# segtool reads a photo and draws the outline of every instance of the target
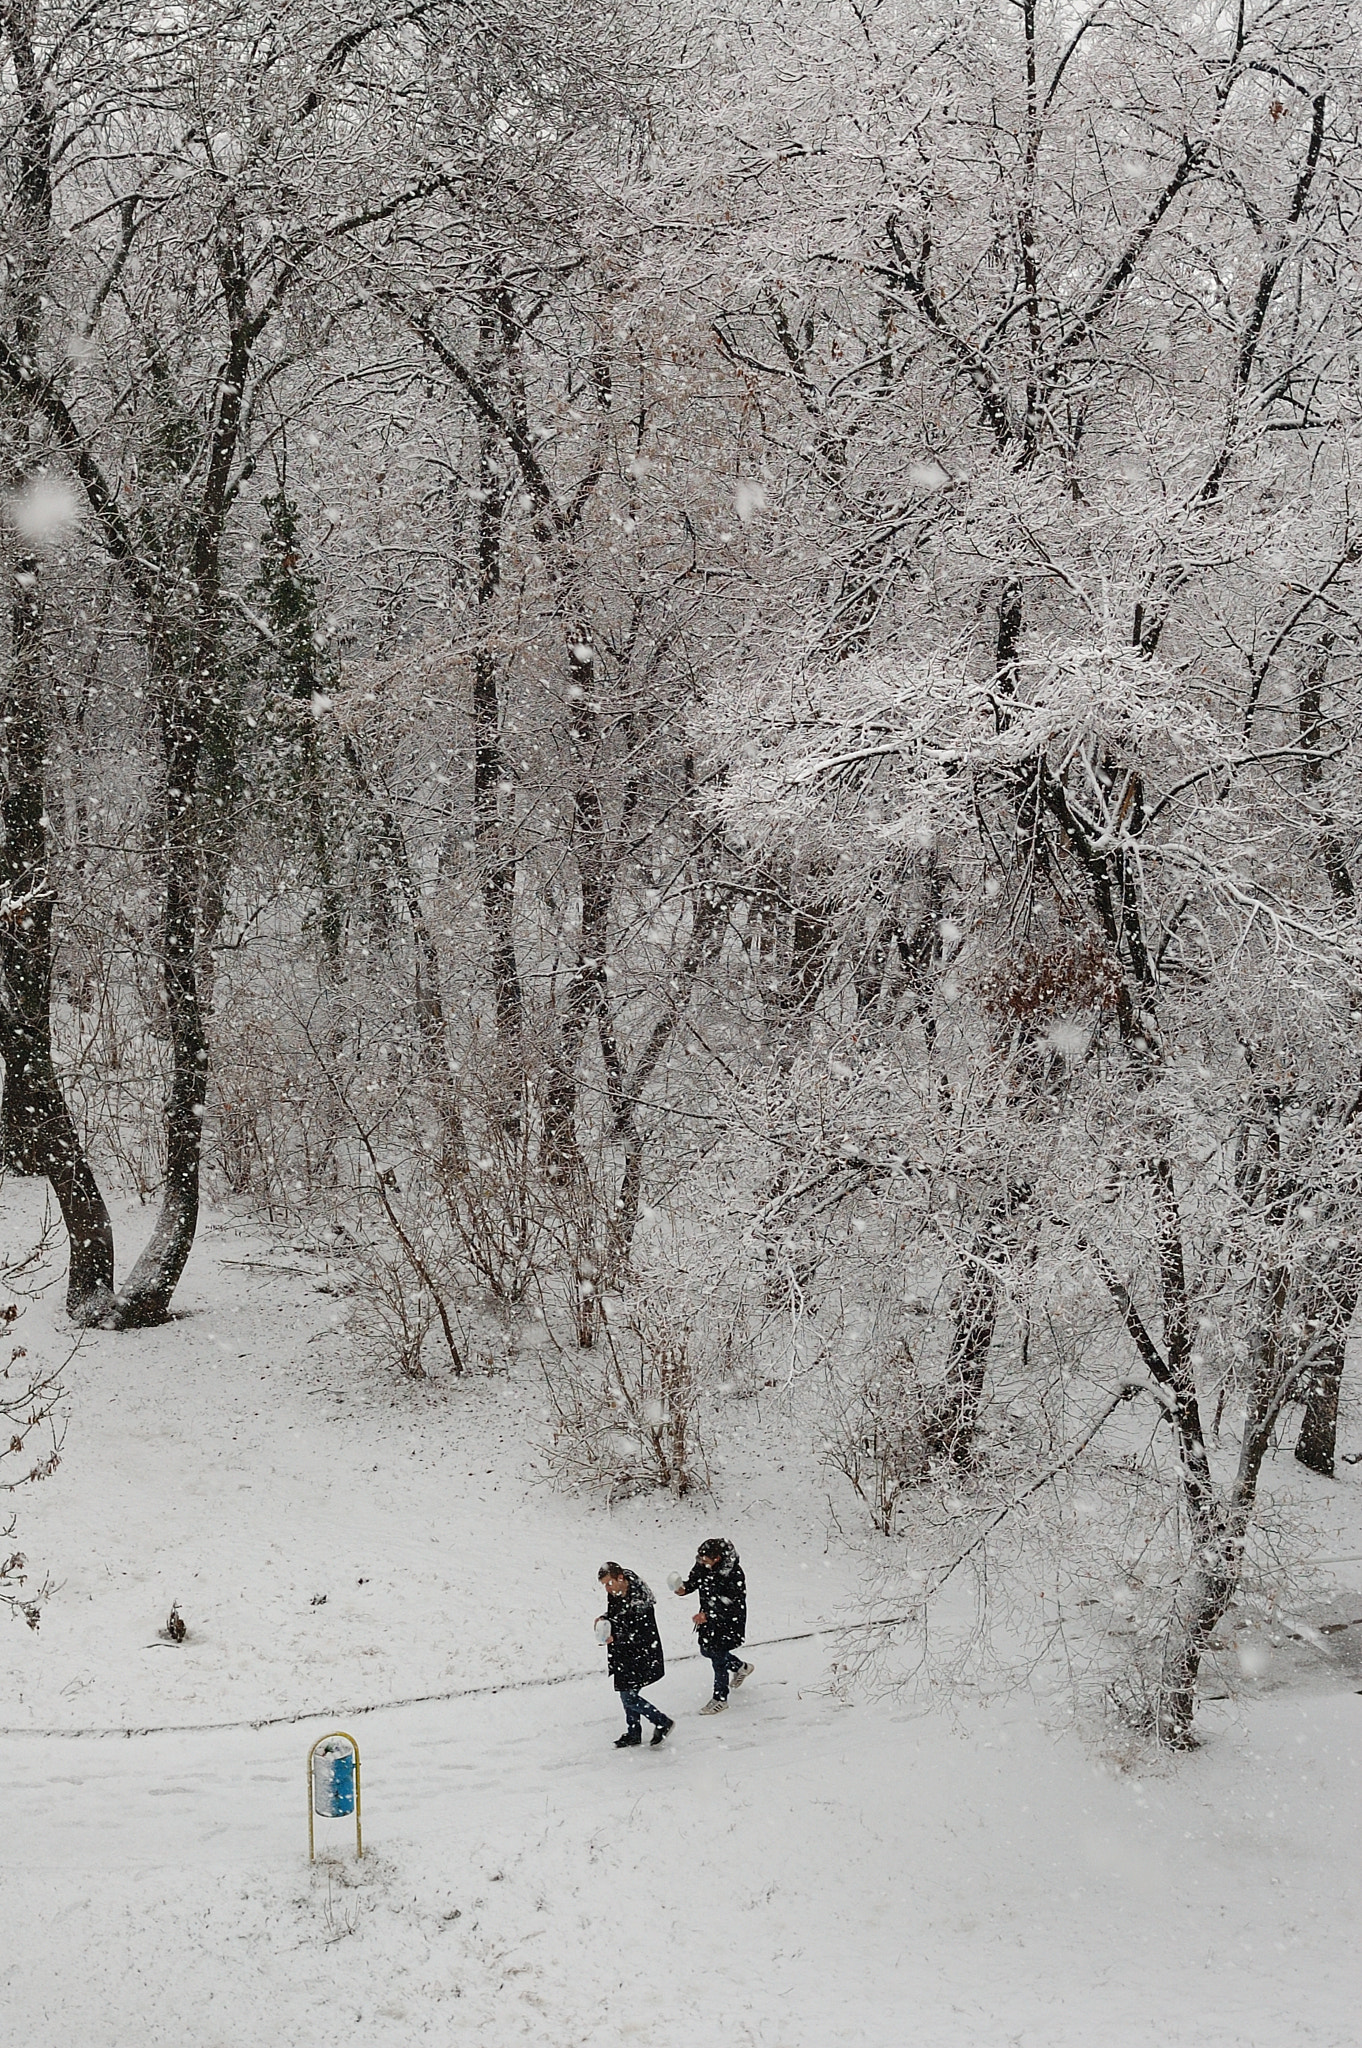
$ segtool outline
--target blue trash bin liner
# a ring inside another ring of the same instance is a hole
[[[342,1817],[355,1812],[355,1759],[352,1751],[337,1749],[329,1751],[323,1750],[314,1757],[313,1766],[314,1809],[322,1817]]]

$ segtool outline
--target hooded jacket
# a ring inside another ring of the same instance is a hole
[[[634,1693],[662,1678],[665,1670],[663,1651],[655,1616],[653,1595],[647,1585],[634,1573],[626,1569],[627,1590],[622,1594],[608,1593],[606,1615],[612,1632],[608,1651],[608,1667],[617,1691]]]
[[[745,1640],[747,1621],[745,1577],[733,1545],[725,1540],[717,1544],[717,1560],[710,1566],[699,1553],[690,1575],[679,1590],[685,1593],[696,1593],[706,1619],[697,1632],[702,1654],[711,1657],[733,1649]]]

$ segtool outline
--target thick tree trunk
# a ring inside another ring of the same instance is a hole
[[[318,928],[323,980],[330,991],[338,988],[342,976],[345,923],[344,899],[337,883],[323,767],[318,740],[316,718],[309,705],[304,712],[301,741],[301,775],[320,909]]]
[[[37,1121],[40,1113],[33,1086],[33,1053],[20,1029],[13,1027],[6,1034],[5,1072],[0,1107],[0,1172],[19,1177],[31,1177],[42,1173],[37,1134]]]
[[[989,1206],[972,1241],[953,1306],[953,1328],[944,1378],[927,1408],[921,1427],[927,1455],[964,1467],[974,1455],[985,1396],[988,1364],[1003,1296],[1002,1266],[1007,1256],[1015,1213],[1030,1199],[1030,1183],[1011,1183]]]
[[[336,876],[331,812],[316,716],[309,700],[295,706],[299,735],[300,781],[308,842],[319,899],[317,926],[322,1018],[322,1052],[328,1083],[316,1108],[316,1149],[309,1138],[309,1175],[314,1182],[333,1179],[343,1097],[338,1083],[346,1032],[341,993],[344,966],[345,904]]]
[[[943,1382],[933,1398],[923,1419],[923,1441],[929,1455],[964,1467],[975,1450],[984,1397],[987,1371],[1001,1300],[1000,1264],[1005,1250],[1008,1218],[1017,1202],[1025,1199],[1025,1190],[1010,1189],[992,1201],[966,1255],[965,1270],[953,1304],[953,1329]]]
[[[416,956],[413,997],[418,1044],[439,1117],[441,1151],[437,1164],[447,1180],[467,1172],[468,1149],[452,1067],[438,943],[425,912],[420,885],[396,812],[371,782],[353,736],[345,734],[342,742],[344,757],[374,819],[391,876],[401,895],[410,920]]]
[[[480,890],[489,943],[489,958],[499,1039],[506,1050],[520,1047],[524,1033],[524,1003],[515,948],[513,922],[516,875],[516,858],[504,848],[499,812],[505,769],[498,727],[499,717],[495,658],[487,648],[478,649],[474,661],[474,837],[478,860]]]
[[[231,477],[243,423],[252,350],[262,330],[247,317],[250,286],[240,214],[231,197],[225,199],[214,222],[213,257],[229,335],[204,451],[203,483],[183,581],[149,585],[143,564],[118,518],[103,521],[139,604],[160,699],[160,735],[165,786],[162,969],[173,1068],[165,1109],[166,1175],[161,1208],[152,1235],[115,1300],[109,1321],[122,1329],[163,1321],[194,1242],[199,1214],[202,1137],[209,1059],[200,958],[214,934],[226,883],[231,831],[229,798],[236,776],[236,722],[226,675],[220,553],[232,502]],[[211,756],[206,792],[200,787],[206,749]],[[192,609],[180,610],[186,591],[192,593]]]
[[[840,929],[840,908],[835,900],[815,894],[817,870],[800,876],[790,861],[761,870],[763,889],[751,908],[758,933],[762,1001],[774,1042],[774,1054],[779,1073],[789,1074],[806,1043],[819,1001],[826,989]]]
[[[66,1309],[79,1322],[97,1321],[107,1310],[113,1282],[114,1246],[111,1220],[57,1079],[51,1043],[52,913],[45,775],[47,740],[42,669],[42,604],[37,561],[22,557],[16,571],[9,683],[3,702],[5,785],[2,805],[4,844],[0,857],[0,889],[9,906],[0,918],[0,967],[7,996],[0,1025],[0,1057],[4,1061],[3,1163],[10,1172],[46,1175],[61,1209],[70,1244]]]
[[[598,721],[596,657],[586,624],[572,624],[567,635],[570,735],[579,775],[572,796],[572,843],[580,880],[581,904],[577,957],[568,974],[559,1007],[558,1040],[551,1059],[544,1098],[542,1160],[550,1180],[576,1188],[585,1174],[576,1132],[580,1059],[588,1025],[604,991],[609,914],[615,877],[608,857],[604,810],[596,776],[595,751]]]
[[[114,1273],[113,1227],[56,1076],[51,1039],[53,912],[46,778],[49,749],[42,648],[43,604],[38,559],[29,555],[16,563],[9,677],[1,729],[5,758],[4,849],[0,856],[0,891],[10,900],[11,910],[0,919],[0,968],[9,1002],[0,1002],[0,1053],[5,1069],[3,1108],[0,1112],[0,1151],[9,1170],[45,1174],[59,1203],[69,1238],[67,1310],[78,1322],[98,1321],[108,1306]],[[52,253],[52,150],[54,122],[35,45],[32,9],[6,5],[2,17],[23,113],[17,132],[19,166],[10,241],[16,353],[26,364],[37,362],[45,314],[47,269]]]
[[[993,1262],[998,1252],[995,1238],[985,1229],[972,1244],[965,1280],[954,1303],[954,1325],[944,1382],[924,1419],[923,1434],[928,1453],[962,1467],[970,1461],[976,1443],[988,1362],[996,1327],[1000,1290]]]
[[[497,660],[492,644],[492,621],[500,587],[504,486],[492,423],[480,418],[478,430],[478,497],[476,515],[476,595],[479,629],[473,664],[474,782],[473,823],[482,906],[487,929],[497,1028],[503,1052],[520,1053],[525,1027],[523,995],[514,942],[515,858],[507,846],[501,820],[503,789],[508,779],[502,736]],[[495,383],[497,339],[502,329],[493,292],[489,292],[480,328],[480,370],[489,387]]]
[[[1194,1562],[1181,1581],[1165,1634],[1163,1658],[1154,1713],[1154,1732],[1160,1741],[1175,1749],[1196,1747],[1194,1728],[1197,1681],[1208,1641],[1233,1600],[1242,1564],[1243,1528],[1239,1522],[1222,1526],[1218,1520],[1194,1530]]]
[[[195,800],[201,744],[197,719],[176,707],[166,735],[167,794],[162,965],[171,1054],[171,1080],[165,1107],[166,1171],[161,1208],[151,1236],[115,1300],[111,1319],[118,1328],[144,1327],[164,1320],[194,1241],[199,1213],[203,1118],[207,1092],[208,1048],[198,977],[198,853]]]
[[[1165,1352],[1164,1381],[1171,1397],[1173,1424],[1193,1549],[1190,1566],[1179,1588],[1165,1634],[1161,1676],[1155,1706],[1155,1733],[1173,1747],[1192,1747],[1196,1683],[1206,1644],[1233,1596],[1242,1557],[1243,1520],[1236,1525],[1226,1516],[1211,1473],[1192,1358],[1192,1333],[1186,1282],[1181,1218],[1171,1163],[1162,1157],[1151,1164]]]
[[[1302,684],[1299,708],[1302,786],[1314,795],[1320,822],[1319,852],[1337,909],[1351,913],[1356,895],[1343,840],[1334,828],[1333,807],[1320,793],[1324,780],[1323,740],[1324,736],[1323,692],[1336,636],[1323,634]],[[1356,1310],[1358,1290],[1355,1280],[1342,1283],[1333,1301],[1337,1327],[1324,1349],[1305,1369],[1299,1389],[1306,1404],[1294,1457],[1323,1477],[1334,1478],[1338,1412],[1348,1333]],[[1332,1292],[1325,1282],[1326,1301]]]
[[[1298,1462],[1325,1477],[1334,1478],[1339,1401],[1346,1360],[1346,1349],[1358,1303],[1359,1283],[1350,1257],[1345,1265],[1340,1257],[1332,1272],[1326,1273],[1319,1301],[1321,1321],[1293,1388],[1293,1397],[1303,1399],[1305,1407],[1295,1453]]]
[[[1323,692],[1335,639],[1333,634],[1323,635],[1302,683],[1299,705],[1302,786],[1314,796],[1320,827],[1318,845],[1320,857],[1336,904],[1341,910],[1352,910],[1355,890],[1343,839],[1334,827],[1333,806],[1320,792],[1325,778]]]
[[[109,1213],[52,1068],[45,1033],[30,1035],[14,1022],[12,1014],[0,1021],[0,1059],[5,1064],[7,1096],[12,1074],[25,1073],[24,1113],[28,1122],[24,1140],[36,1164],[30,1169],[46,1177],[57,1200],[70,1241],[66,1310],[77,1323],[88,1325],[102,1321],[111,1307],[114,1270],[114,1237]]]
[[[652,1027],[631,1074],[625,1068],[609,1004],[602,1003],[597,1016],[613,1124],[612,1137],[623,1142],[624,1156],[619,1191],[608,1223],[603,1283],[612,1292],[624,1284],[639,1219],[643,1182],[644,1139],[637,1122],[638,1107],[680,1023],[702,967],[713,961],[722,945],[726,922],[723,901],[717,889],[702,889],[695,895],[691,930],[682,960],[670,981],[667,1005]]]
[[[0,855],[0,874],[7,906],[0,918],[0,956],[11,1009],[3,1100],[0,1104],[0,1168],[23,1177],[41,1173],[42,1068],[50,1070],[51,900],[46,819],[44,757],[47,750],[41,674],[42,603],[37,558],[21,556],[15,566],[9,675],[0,725],[5,764],[3,811],[4,845]]]
[[[1305,1407],[1294,1455],[1307,1468],[1327,1478],[1334,1479],[1338,1415],[1347,1334],[1341,1334],[1331,1342],[1327,1351],[1307,1368],[1303,1388]]]
[[[1211,1635],[1231,1605],[1241,1577],[1247,1532],[1252,1520],[1261,1470],[1280,1411],[1295,1378],[1295,1368],[1282,1354],[1280,1317],[1271,1340],[1260,1344],[1247,1407],[1240,1456],[1235,1478],[1223,1502],[1210,1495],[1199,1483],[1187,1483],[1188,1469],[1184,1459],[1184,1485],[1193,1537],[1192,1563],[1180,1586],[1166,1634],[1156,1716],[1156,1733],[1172,1747],[1195,1747],[1193,1727],[1199,1669]]]
[[[1253,1515],[1261,1470],[1277,1420],[1297,1373],[1285,1343],[1285,1316],[1290,1280],[1285,1268],[1271,1268],[1263,1275],[1258,1294],[1258,1329],[1238,1467],[1227,1496],[1218,1496],[1212,1483],[1188,1357],[1182,1369],[1185,1394],[1174,1383],[1175,1420],[1182,1463],[1183,1487],[1193,1544],[1190,1567],[1181,1582],[1167,1630],[1155,1718],[1158,1738],[1174,1747],[1195,1747],[1193,1728],[1200,1666],[1210,1637],[1232,1602],[1241,1577],[1246,1536]],[[1163,1161],[1155,1171],[1160,1195],[1160,1248],[1165,1287],[1182,1276],[1180,1224],[1173,1253],[1173,1226],[1178,1216],[1170,1171]],[[1180,1316],[1171,1313],[1165,1294],[1165,1323],[1171,1360]]]

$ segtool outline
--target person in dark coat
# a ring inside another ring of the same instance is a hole
[[[672,1730],[675,1722],[642,1697],[642,1688],[663,1678],[665,1667],[662,1645],[656,1621],[653,1594],[637,1574],[610,1560],[597,1575],[607,1594],[607,1612],[598,1620],[607,1624],[608,1667],[626,1715],[626,1732],[614,1743],[619,1749],[641,1744],[641,1719],[646,1718],[654,1725],[651,1746],[658,1747]]]
[[[745,1578],[736,1550],[726,1539],[716,1538],[702,1542],[689,1578],[674,1587],[679,1597],[698,1593],[700,1605],[695,1618],[701,1652],[711,1660],[714,1674],[713,1696],[700,1711],[710,1715],[727,1709],[730,1683],[740,1687],[755,1668],[732,1654],[744,1642],[747,1623]]]

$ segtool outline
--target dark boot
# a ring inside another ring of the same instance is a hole
[[[658,1747],[663,1743],[674,1727],[674,1721],[668,1718],[655,1727],[651,1739],[650,1747]]]
[[[630,1728],[614,1742],[614,1746],[618,1749],[642,1745],[641,1728]]]

